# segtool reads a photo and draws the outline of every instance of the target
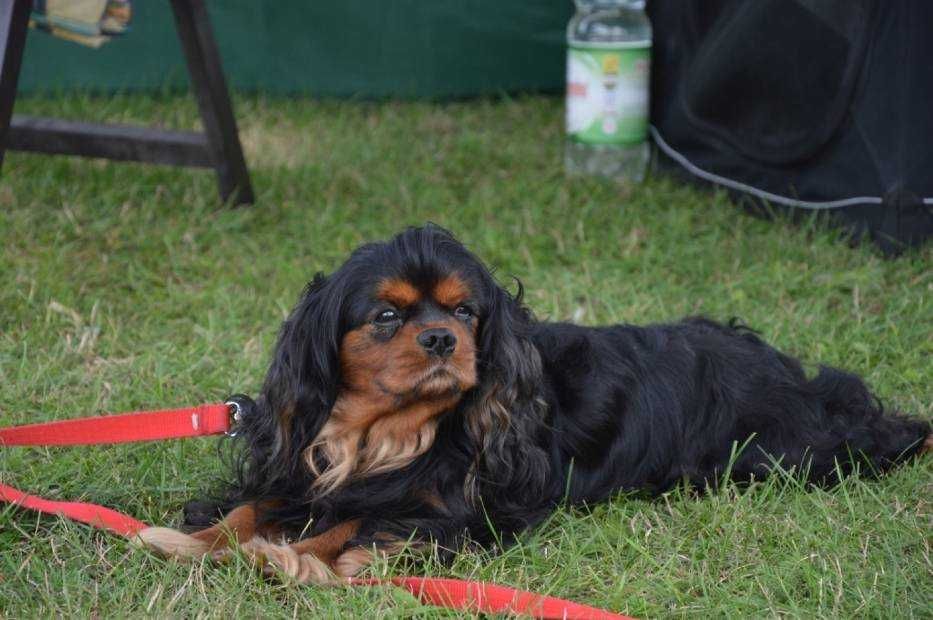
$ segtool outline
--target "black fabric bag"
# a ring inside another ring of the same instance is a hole
[[[829,213],[859,237],[869,236],[888,252],[921,244],[933,234],[933,31],[933,0],[649,0],[648,9],[654,31],[654,53],[652,65],[652,136],[658,148],[660,167],[727,188],[734,196],[799,212],[816,210]]]

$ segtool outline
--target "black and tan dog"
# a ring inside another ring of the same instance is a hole
[[[885,411],[858,377],[826,366],[809,379],[798,361],[773,349],[748,328],[696,318],[669,325],[590,327],[536,321],[517,296],[508,294],[480,261],[446,231],[432,226],[407,230],[390,241],[361,246],[332,276],[316,276],[283,326],[260,398],[248,404],[241,434],[245,445],[237,483],[219,509],[225,519],[192,535],[161,527],[142,531],[143,542],[167,555],[223,555],[233,544],[296,580],[324,583],[360,572],[377,552],[390,553],[409,543],[436,543],[441,550],[458,550],[466,540],[489,546],[541,521],[560,501],[595,503],[625,489],[660,493],[684,482],[702,488],[722,481],[762,479],[778,464],[817,484],[830,484],[854,469],[875,476],[931,446],[930,423]],[[193,506],[188,523],[205,527],[220,514]]]

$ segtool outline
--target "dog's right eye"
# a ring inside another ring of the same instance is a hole
[[[393,323],[399,320],[400,318],[399,314],[393,310],[384,310],[375,317],[374,322],[378,325],[388,325]]]

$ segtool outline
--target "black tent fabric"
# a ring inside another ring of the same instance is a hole
[[[654,54],[652,66],[652,136],[659,150],[659,166],[725,188],[734,196],[799,212],[822,211],[846,225],[857,238],[868,236],[889,252],[921,244],[933,234],[933,38],[928,33],[933,20],[933,2],[928,0],[650,0],[648,8],[654,31]]]

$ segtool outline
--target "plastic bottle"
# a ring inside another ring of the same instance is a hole
[[[621,182],[640,182],[644,177],[649,157],[649,148],[647,140],[650,54],[652,33],[650,23],[644,10],[645,0],[575,0],[577,12],[568,25],[568,41],[565,167],[568,173],[606,176]]]

